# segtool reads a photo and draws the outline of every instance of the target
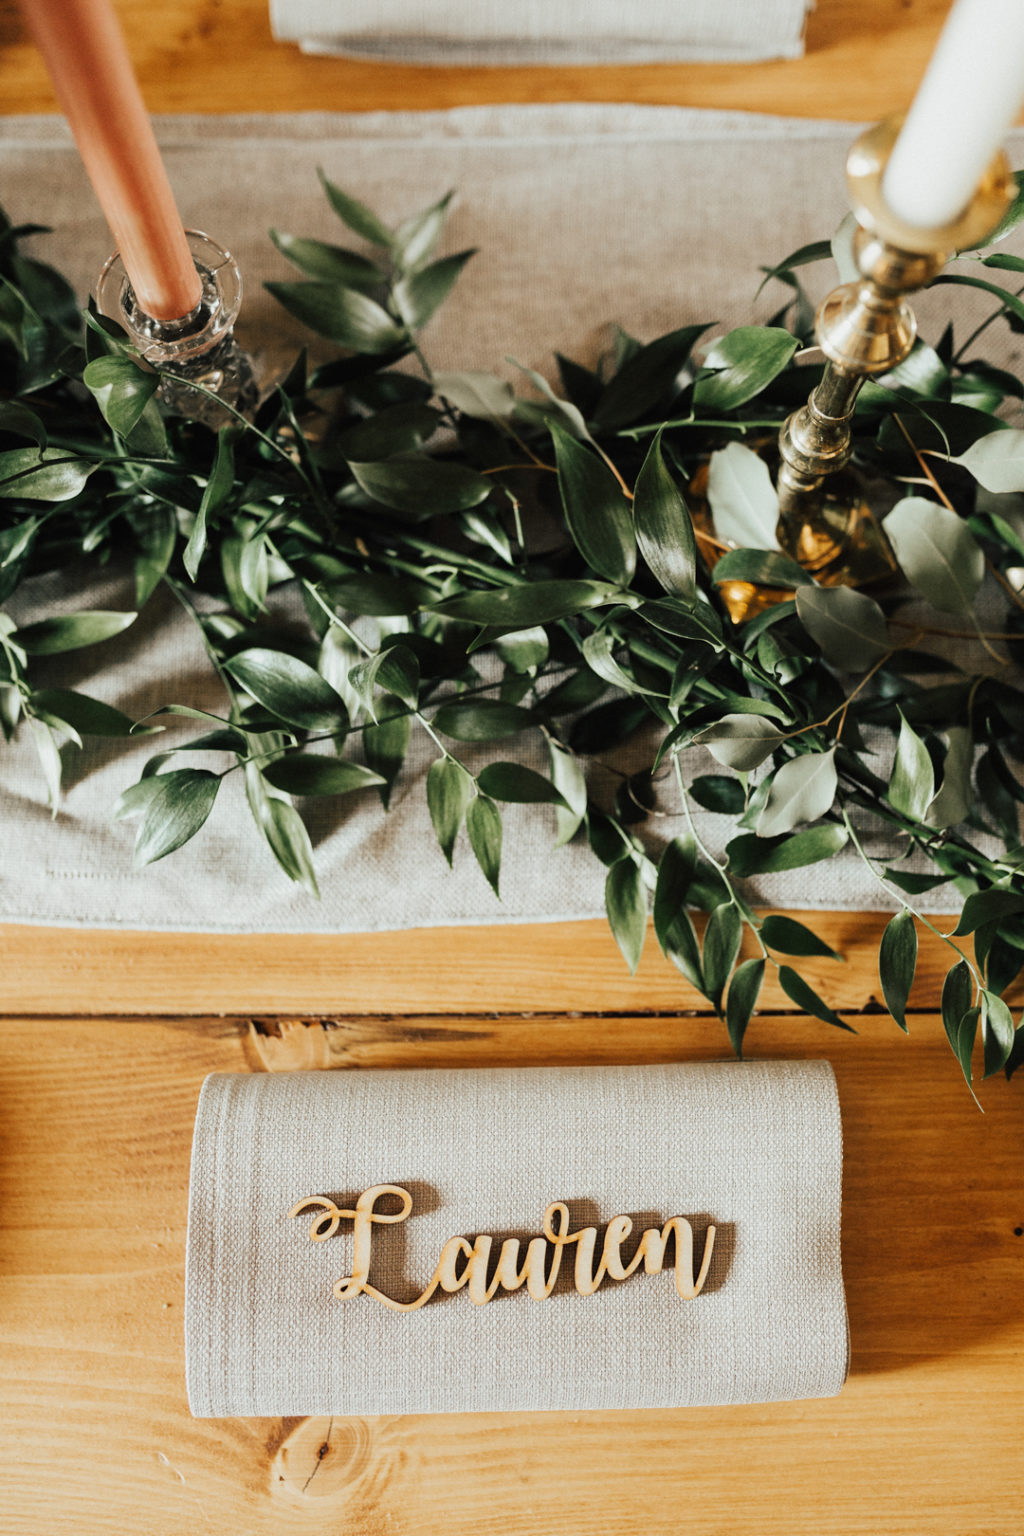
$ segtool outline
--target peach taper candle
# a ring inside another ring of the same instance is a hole
[[[49,71],[61,109],[68,120],[89,177],[112,233],[140,307],[157,321],[175,321],[192,313],[201,302],[201,285],[111,0],[21,0],[24,17]]]

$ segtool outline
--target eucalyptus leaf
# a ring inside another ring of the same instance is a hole
[[[905,497],[896,504],[885,519],[883,526],[904,574],[929,602],[942,611],[961,614],[969,612],[984,575],[984,553],[964,521],[955,513],[940,504],[919,496]]]
[[[835,761],[835,748],[825,752],[803,754],[788,761],[773,776],[769,793],[756,828],[758,837],[769,838],[791,831],[802,822],[815,822],[824,817],[833,804],[838,783]]]
[[[27,437],[34,441],[41,450],[46,448],[48,439],[47,430],[41,418],[36,411],[21,402],[14,400],[0,400],[0,431],[23,437]]]
[[[682,638],[697,640],[719,651],[723,649],[723,633],[721,621],[714,609],[708,603],[698,600],[694,605],[673,596],[644,603],[639,610],[641,618],[663,632]]]
[[[800,587],[796,593],[796,608],[800,622],[820,648],[826,660],[838,670],[846,672],[867,671],[892,649],[884,614],[876,602],[865,594],[845,586],[829,587]]]
[[[987,491],[1001,494],[1024,491],[1024,429],[1004,429],[995,431],[974,441],[964,452],[953,460],[967,469]]]
[[[140,609],[147,603],[168,570],[177,542],[177,525],[173,511],[166,506],[154,505],[133,520],[133,524],[138,550],[134,560],[135,600]]]
[[[466,371],[462,372],[435,372],[432,377],[433,386],[438,396],[468,417],[482,419],[505,419],[515,410],[515,399],[511,385],[507,381],[486,372]]]
[[[143,814],[153,796],[160,790],[160,775],[157,773],[142,779],[126,788],[115,801],[111,813],[111,819],[115,821],[130,820]]]
[[[761,270],[765,275],[757,291],[758,296],[771,279],[780,277],[799,267],[827,259],[833,251],[829,241],[822,240],[806,244],[777,264],[770,267],[762,266]]]
[[[776,530],[779,517],[778,497],[765,460],[739,442],[731,442],[724,448],[712,453],[709,466],[707,492],[718,538],[741,547],[762,550],[779,550]]]
[[[1011,184],[1014,190],[1014,194],[1007,209],[996,228],[983,237],[982,245],[987,246],[1000,242],[1016,229],[1024,218],[1024,184],[1021,171],[1010,173]]]
[[[741,783],[737,778],[721,775],[700,775],[691,781],[688,793],[701,807],[718,814],[736,816],[743,812],[746,797]]]
[[[355,643],[346,632],[335,626],[329,626],[324,634],[317,665],[318,672],[334,690],[342,702],[345,714],[351,719],[356,719],[362,707],[362,697],[349,681],[350,673],[358,663],[361,654]]]
[[[847,844],[848,834],[843,826],[833,823],[824,823],[787,837],[767,839],[752,835],[742,835],[731,840],[727,846],[730,873],[742,878],[750,875],[779,872],[817,862],[832,857]]]
[[[612,630],[601,628],[586,636],[583,642],[582,651],[587,663],[604,681],[628,693],[639,694],[652,694],[660,691],[645,687],[637,681],[633,674],[616,660],[613,653],[618,643]]]
[[[974,745],[972,732],[968,726],[951,726],[948,731],[948,747],[943,769],[942,783],[927,808],[924,819],[930,827],[945,828],[957,825],[967,819],[973,806],[971,775],[974,758]]]
[[[934,770],[926,745],[901,714],[901,725],[893,768],[888,787],[888,798],[894,808],[913,820],[923,821],[934,794]]]
[[[784,738],[784,733],[762,716],[743,713],[731,713],[723,716],[715,723],[701,731],[695,738],[696,743],[706,747],[720,763],[737,771],[746,772],[760,765],[773,753]]]
[[[542,374],[517,362],[514,358],[508,356],[507,360],[526,375],[543,397],[543,402],[519,399],[515,403],[515,417],[529,424],[542,424],[549,428],[553,422],[569,432],[574,438],[593,444],[594,439],[579,408],[573,403],[558,396]]]
[[[278,864],[289,878],[306,889],[314,898],[320,899],[313,861],[313,852],[309,834],[297,810],[287,799],[268,794],[261,818],[261,828]]]
[[[970,1088],[972,1077],[972,1057],[982,1010],[978,1004],[968,1009],[962,1017],[957,1031],[954,1052],[960,1064],[965,1080]]]

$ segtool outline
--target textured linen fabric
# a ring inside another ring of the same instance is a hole
[[[842,1148],[839,1106],[831,1066],[822,1062],[726,1063],[643,1067],[331,1072],[213,1075],[201,1090],[193,1147],[186,1281],[186,1365],[190,1407],[196,1416],[346,1414],[693,1406],[821,1397],[839,1392],[848,1367],[848,1335],[840,1250]],[[519,1290],[475,1308],[465,1291],[436,1295],[417,1313],[395,1313],[367,1294],[338,1301],[333,1282],[352,1271],[351,1221],[325,1242],[309,1242],[310,1214],[287,1218],[302,1197],[321,1194],[350,1209],[364,1189],[394,1183],[413,1194],[413,1213],[399,1225],[374,1227],[370,1282],[397,1300],[412,1300],[426,1286],[448,1237],[489,1234],[526,1240],[541,1233],[544,1210],[555,1199],[568,1203],[573,1231],[627,1213],[635,1222],[624,1255],[632,1253],[641,1230],[680,1214],[693,1224],[696,1274],[708,1223],[718,1228],[707,1285],[695,1299],[679,1298],[671,1271],[605,1283],[590,1297],[560,1286],[542,1302]]]
[[[265,236],[266,225],[329,240],[345,238],[316,185],[316,166],[395,222],[454,187],[459,193],[446,238],[448,250],[479,247],[452,298],[424,333],[424,349],[437,369],[484,368],[521,381],[507,356],[552,375],[554,349],[592,364],[608,345],[609,320],[646,339],[697,320],[717,320],[716,330],[768,316],[786,295],[768,290],[755,303],[759,262],[771,262],[833,229],[845,211],[843,168],[854,126],[675,109],[580,106],[464,109],[447,113],[157,119],[157,131],[184,218],[236,251],[247,283],[239,334],[272,376],[306,338],[260,284],[294,274]],[[416,735],[388,817],[371,791],[338,803],[305,801],[323,898],[319,903],[285,879],[251,825],[238,773],[225,779],[211,820],[189,845],[147,870],[132,871],[132,825],[110,823],[109,810],[150,754],[197,731],[178,722],[161,737],[64,749],[67,794],[53,820],[28,733],[0,751],[5,861],[0,876],[0,921],[211,931],[344,932],[444,924],[589,918],[603,913],[604,868],[581,845],[552,850],[553,814],[541,807],[508,807],[500,904],[494,898],[461,836],[452,875],[436,845],[424,799],[424,781],[434,750],[423,732]],[[40,662],[40,685],[73,687],[118,706],[137,719],[171,701],[221,711],[224,703],[193,628],[168,597],[158,596],[129,631],[103,645]],[[0,199],[13,219],[53,225],[34,247],[65,270],[84,297],[110,252],[108,233],[61,119],[6,118],[0,150]],[[858,910],[885,903],[883,891],[853,855],[748,883],[751,899],[780,906]],[[7,606],[22,624],[54,602],[67,609],[131,607],[130,584],[86,567],[56,582],[42,581]],[[992,306],[989,298],[945,286],[915,300],[923,337],[934,340],[951,316],[962,333]],[[651,846],[677,832],[679,806],[666,785]],[[733,828],[730,820],[701,812],[701,836],[718,852]],[[988,357],[1019,370],[1020,338],[1001,331]],[[545,768],[542,745],[529,732],[514,749],[530,767]],[[693,750],[685,759],[687,775],[719,771],[710,755]],[[943,910],[950,898],[942,887],[921,900],[931,910]],[[612,793],[614,774],[594,764],[597,789]],[[835,279],[824,266],[805,270],[823,289]],[[1020,164],[1024,134],[1011,137],[1011,159]],[[626,772],[644,760],[627,752],[615,765]],[[1024,254],[1018,235],[1002,248]]]
[[[278,40],[299,42],[305,52],[338,53],[439,64],[614,63],[673,60],[738,62],[799,56],[803,51],[803,27],[810,0],[629,0],[411,0],[270,0],[271,25]]]

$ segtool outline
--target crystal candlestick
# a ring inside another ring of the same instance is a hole
[[[103,269],[97,287],[97,302],[101,313],[120,324],[143,359],[164,376],[157,395],[169,411],[219,428],[232,416],[228,407],[244,414],[255,408],[258,392],[251,360],[239,345],[232,331],[242,296],[241,274],[234,258],[205,234],[188,230],[187,239],[201,282],[201,300],[191,313],[172,321],[156,320],[140,308],[119,254],[115,253]]]

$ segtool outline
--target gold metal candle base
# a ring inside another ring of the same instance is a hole
[[[805,405],[786,420],[779,437],[779,539],[784,550],[827,584],[859,585],[891,573],[895,566],[886,541],[862,496],[845,490],[833,476],[847,464],[851,453],[851,423],[857,396],[866,378],[888,373],[908,356],[916,338],[916,320],[904,296],[927,285],[956,251],[979,244],[995,229],[1014,195],[1014,182],[1002,153],[992,161],[972,200],[956,221],[937,229],[916,229],[900,221],[886,205],[881,191],[885,167],[903,120],[893,117],[871,128],[854,144],[847,162],[847,182],[853,212],[860,225],[853,248],[861,278],[833,290],[822,303],[816,317],[816,335],[827,360],[823,377]]]

